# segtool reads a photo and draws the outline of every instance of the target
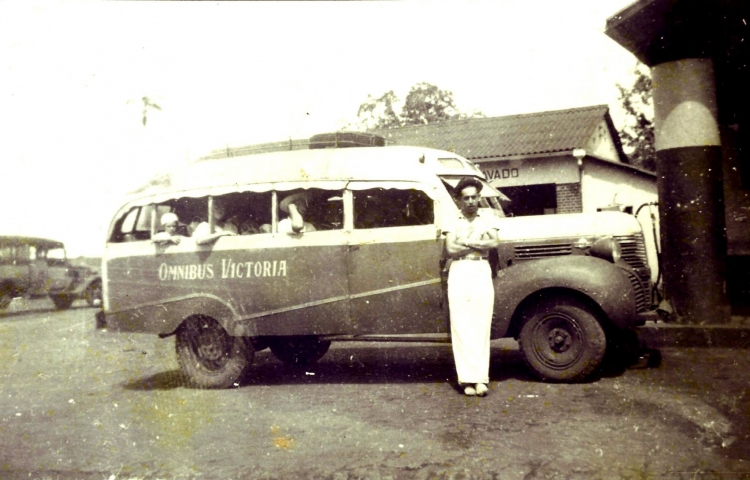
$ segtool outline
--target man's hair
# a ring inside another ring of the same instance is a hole
[[[454,190],[456,197],[461,196],[461,192],[468,187],[474,187],[477,189],[477,193],[481,192],[483,185],[479,180],[473,177],[464,177],[459,181]]]

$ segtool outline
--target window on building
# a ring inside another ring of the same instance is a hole
[[[549,214],[557,212],[557,192],[555,184],[542,184],[540,185],[535,185],[512,187],[503,187],[503,192],[510,200],[510,204],[505,208],[506,214],[514,216],[524,216]]]

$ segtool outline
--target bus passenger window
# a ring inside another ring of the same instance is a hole
[[[227,224],[235,228],[238,235],[251,235],[263,233],[270,233],[271,215],[271,192],[245,192],[228,194],[217,197],[213,201],[220,201],[225,207],[226,211],[225,216]]]
[[[116,243],[133,241],[137,240],[134,232],[136,221],[141,210],[141,207],[135,207],[130,210],[121,218],[120,218],[115,226],[110,242]]]
[[[287,192],[279,192],[279,220],[278,229],[279,233],[304,233],[325,230],[335,230],[343,228],[343,191],[310,188],[310,189]]]
[[[354,228],[359,229],[382,228],[405,226],[426,225],[434,222],[433,202],[424,192],[414,189],[406,190],[378,188],[354,192]]]

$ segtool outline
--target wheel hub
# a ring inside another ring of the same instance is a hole
[[[549,332],[548,339],[549,345],[552,350],[558,353],[561,353],[566,351],[570,348],[572,341],[571,335],[566,330],[559,328],[554,328]]]
[[[202,358],[209,361],[215,361],[219,359],[224,355],[224,351],[221,340],[214,332],[207,332],[199,338],[199,344],[197,349],[200,356]]]

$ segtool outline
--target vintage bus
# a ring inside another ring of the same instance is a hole
[[[268,347],[281,361],[302,366],[321,359],[333,341],[417,341],[450,342],[443,226],[459,213],[451,190],[463,176],[472,176],[484,183],[482,205],[502,217],[502,194],[486,182],[480,170],[468,160],[449,152],[416,147],[395,146],[298,150],[198,161],[158,177],[130,197],[115,214],[109,227],[103,266],[103,309],[101,327],[116,331],[176,335],[176,353],[183,374],[195,387],[229,387],[251,368],[255,352]],[[500,218],[502,244],[492,258],[496,293],[492,338],[515,337],[531,370],[543,380],[580,381],[598,369],[607,349],[642,324],[651,306],[651,287],[640,224],[624,213],[604,213],[525,218]],[[299,233],[278,230],[286,214],[281,208],[289,195],[305,193],[307,221],[313,226]],[[161,219],[166,212],[177,216],[179,243],[154,241],[162,232]],[[229,231],[233,232],[206,243],[195,239],[193,231]]]

